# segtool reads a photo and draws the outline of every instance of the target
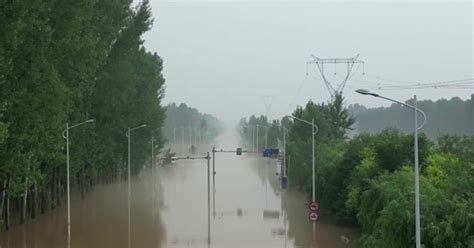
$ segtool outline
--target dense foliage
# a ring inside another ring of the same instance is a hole
[[[127,140],[125,133],[128,127],[146,124],[146,129],[138,130],[132,134],[132,173],[138,172],[150,154],[152,131],[155,138],[156,150],[164,144],[160,129],[163,125],[164,110],[160,105],[163,94],[164,79],[161,73],[163,62],[158,55],[146,51],[142,46],[142,34],[151,28],[152,20],[148,0],[132,8],[130,0],[104,1],[45,1],[41,0],[21,1],[10,1],[0,0],[0,7],[0,126],[0,182],[2,186],[2,202],[0,212],[5,213],[5,226],[9,227],[10,199],[19,201],[20,222],[25,221],[27,210],[33,219],[38,208],[42,213],[61,204],[65,192],[66,168],[64,131],[68,122],[69,126],[94,118],[93,123],[70,129],[71,171],[73,191],[79,185],[83,196],[98,181],[110,181],[126,174]]]
[[[414,152],[413,135],[403,133],[391,127],[375,134],[361,133],[348,140],[347,135],[354,120],[348,113],[348,109],[344,108],[342,99],[339,95],[333,102],[317,104],[310,102],[304,107],[299,107],[293,112],[293,116],[309,121],[313,119],[320,131],[316,134],[315,161],[316,173],[315,180],[316,198],[320,202],[322,219],[339,223],[359,226],[362,230],[362,236],[359,242],[359,247],[415,247],[414,184],[413,161]],[[422,243],[427,247],[470,247],[474,245],[474,136],[465,136],[443,135],[434,143],[422,132],[419,137],[420,182],[421,200],[421,221]],[[279,121],[289,130],[286,145],[287,160],[291,158],[291,169],[287,172],[290,178],[290,187],[296,187],[303,191],[310,197],[312,189],[311,125],[286,117]],[[249,141],[249,134],[245,132],[250,124],[243,119],[240,124],[241,135],[244,141]],[[274,137],[281,141],[281,133]],[[473,122],[457,124],[467,126]]]
[[[430,139],[435,140],[444,134],[469,135],[474,135],[474,95],[469,99],[463,100],[458,97],[451,98],[450,100],[443,99],[435,101],[428,100],[418,101],[418,107],[424,111],[428,117],[428,121],[423,130]],[[370,108],[370,109],[358,104],[349,105],[349,112],[358,118],[354,126],[354,134],[366,132],[375,133],[379,132],[387,127],[393,127],[398,129],[405,133],[413,133],[413,112],[407,110],[403,107],[394,103],[389,107]],[[406,102],[412,104],[413,99]]]
[[[194,140],[205,139],[206,137],[209,139],[215,138],[222,129],[223,125],[217,118],[209,114],[202,113],[195,109],[183,103],[177,105],[173,103],[166,105],[166,118],[163,129],[164,136],[167,140],[172,141],[176,138],[180,141],[182,134],[187,141],[190,137]]]

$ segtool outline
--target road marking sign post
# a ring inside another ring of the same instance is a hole
[[[314,222],[318,220],[319,216],[319,206],[318,202],[314,201],[310,201],[308,205],[309,212],[308,217],[311,222]]]
[[[310,202],[309,205],[309,210],[313,212],[318,211],[319,209],[319,204],[316,202]]]
[[[318,215],[316,212],[310,212],[309,215],[309,219],[312,223],[313,222],[317,221],[319,216]]]

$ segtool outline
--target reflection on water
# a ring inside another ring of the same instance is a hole
[[[312,239],[312,227],[307,218],[306,197],[298,191],[281,191],[276,173],[279,169],[275,159],[259,159],[249,153],[239,157],[232,153],[216,153],[215,185],[211,185],[211,247],[311,247]],[[177,162],[169,166],[159,166],[156,170],[154,181],[148,168],[132,180],[131,207],[131,247],[207,247],[207,164],[205,160],[188,160]],[[88,194],[82,202],[79,196],[74,196],[71,205],[72,228],[71,247],[128,247],[127,182],[113,184],[96,187],[95,191]],[[0,232],[0,247],[65,247],[67,243],[66,220],[66,211],[64,203],[60,208],[40,216],[35,220],[29,220],[26,225],[14,226],[8,233]],[[354,241],[358,236],[358,230],[318,222],[316,232],[317,241],[314,247],[355,247]],[[233,149],[237,147],[236,138],[231,133],[219,138],[216,148]],[[341,241],[341,235],[350,239],[348,244]]]
[[[86,195],[86,200],[80,200],[80,195],[73,195],[71,201],[71,247],[128,247],[127,182],[102,185],[97,185],[94,191]],[[0,244],[2,248],[31,247],[41,247],[50,248],[59,247],[63,248],[67,246],[66,204],[63,203],[61,207],[39,216],[34,220],[28,220],[25,225],[15,226],[8,232],[1,232]],[[152,212],[153,199],[150,173],[143,173],[132,180],[131,203],[131,247],[161,247],[162,240],[165,238],[163,226],[159,212]],[[160,198],[160,192],[156,191],[156,199]]]

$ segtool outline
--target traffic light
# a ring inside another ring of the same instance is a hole
[[[236,155],[240,155],[238,156],[242,155],[242,148],[237,148],[236,153]]]

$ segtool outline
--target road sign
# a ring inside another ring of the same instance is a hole
[[[273,158],[277,158],[277,157],[279,153],[279,149],[271,148],[265,148],[262,152],[262,156],[265,157]]]
[[[319,216],[318,215],[316,212],[310,212],[309,215],[309,220],[313,222],[317,221]]]
[[[320,210],[319,209],[319,204],[316,202],[310,202],[308,206],[309,206],[309,210],[313,212],[316,211]]]

